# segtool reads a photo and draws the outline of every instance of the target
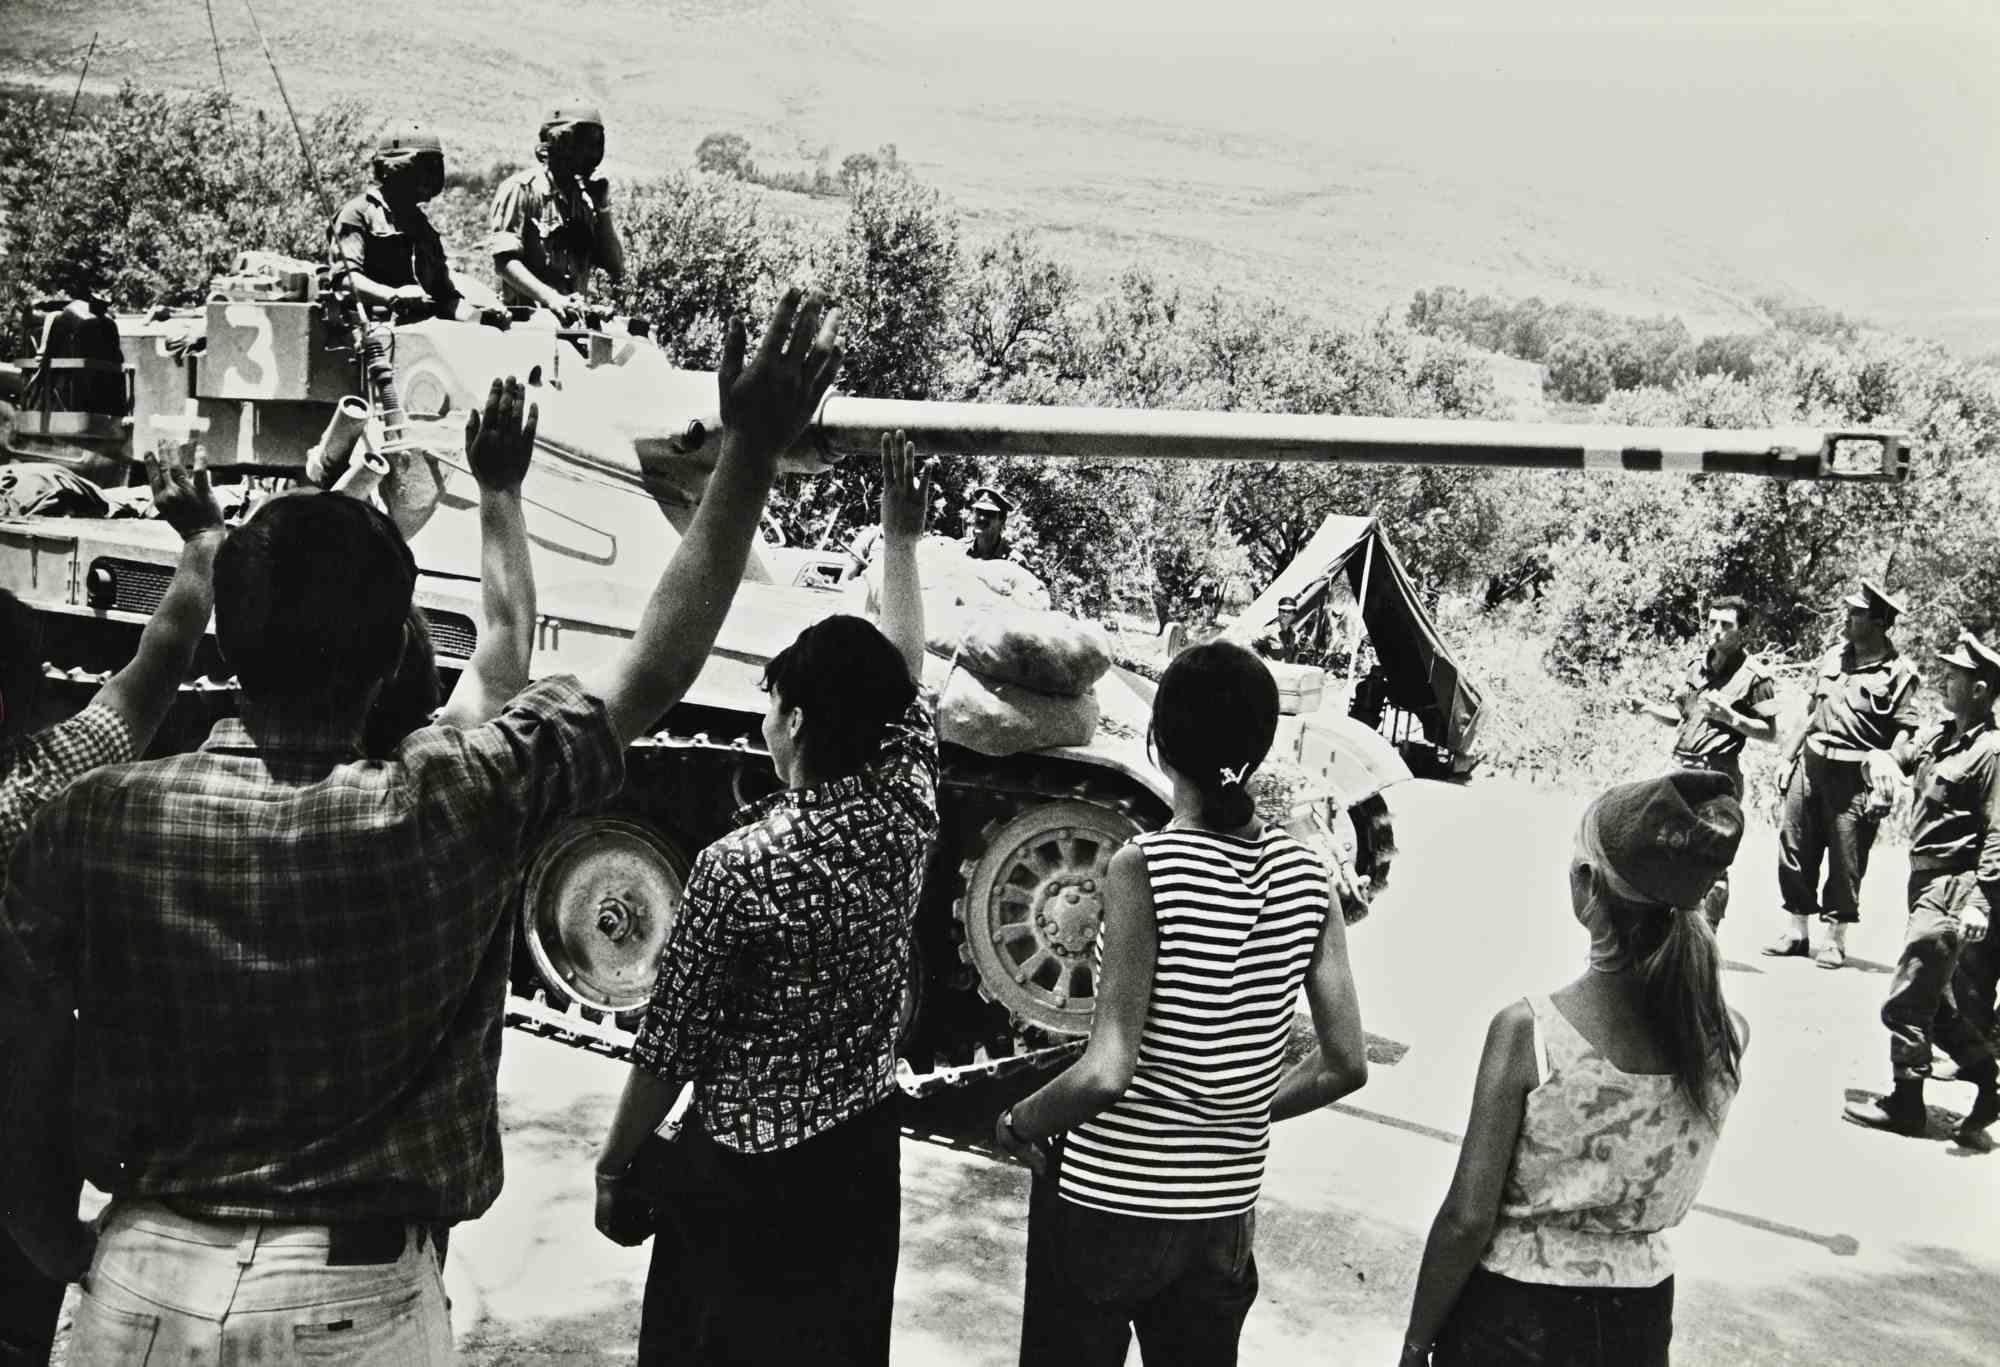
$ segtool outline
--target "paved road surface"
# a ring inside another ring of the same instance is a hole
[[[1966,1084],[1932,1084],[1933,1137],[1919,1142],[1863,1131],[1838,1119],[1848,1095],[1886,1086],[1886,1049],[1876,1016],[1899,941],[1904,860],[1886,851],[1869,878],[1853,967],[1836,974],[1755,953],[1777,931],[1772,833],[1753,828],[1739,863],[1734,905],[1722,933],[1730,997],[1753,1023],[1747,1076],[1698,1210],[1678,1232],[1677,1361],[1682,1364],[1928,1364],[1987,1367],[2000,1357],[2000,1157],[1955,1146],[1945,1135],[1972,1095]],[[1245,1327],[1244,1362],[1324,1366],[1393,1363],[1424,1234],[1450,1175],[1480,1043],[1490,1014],[1511,999],[1558,985],[1581,968],[1585,940],[1566,907],[1565,862],[1581,801],[1496,780],[1466,788],[1411,783],[1393,793],[1401,856],[1390,892],[1352,938],[1364,1017],[1380,1061],[1353,1102],[1277,1129],[1257,1237],[1263,1292]],[[470,1364],[630,1364],[646,1253],[610,1246],[590,1230],[590,1162],[621,1080],[618,1065],[510,1033],[501,1074],[509,1181],[495,1210],[455,1235],[448,1278],[463,1360]],[[904,1148],[904,1233],[895,1346],[896,1367],[1012,1363],[1018,1319],[1025,1223],[1026,1175],[982,1152],[988,1119],[1004,1099],[988,1091],[927,1108]]]

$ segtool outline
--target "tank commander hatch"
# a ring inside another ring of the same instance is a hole
[[[613,219],[607,178],[596,174],[606,146],[603,117],[596,106],[574,102],[556,106],[541,125],[536,155],[539,165],[509,177],[496,191],[490,218],[489,246],[506,303],[547,309],[572,326],[584,318],[583,292],[593,267],[602,268],[613,283],[623,279],[623,247]]]
[[[452,279],[441,239],[422,206],[441,192],[444,184],[444,157],[441,139],[427,128],[413,124],[390,129],[378,139],[370,167],[376,184],[344,204],[329,227],[333,263],[346,266],[355,294],[369,314],[405,323],[431,317],[482,323],[505,330],[511,319],[504,308],[482,308],[465,300]]]

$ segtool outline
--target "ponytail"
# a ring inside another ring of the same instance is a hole
[[[1722,994],[1718,946],[1705,912],[1698,904],[1686,907],[1643,906],[1611,900],[1613,920],[1623,944],[1629,948],[1641,985],[1641,1002],[1648,1023],[1663,1046],[1671,1069],[1686,1096],[1713,1124],[1718,1120],[1714,1091],[1719,1078],[1738,1083],[1742,1044]]]
[[[1247,824],[1254,817],[1255,809],[1247,785],[1249,765],[1234,770],[1221,766],[1212,780],[1199,785],[1201,804],[1200,821],[1209,829],[1229,831]]]

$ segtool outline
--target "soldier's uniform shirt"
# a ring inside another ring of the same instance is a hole
[[[1740,649],[1732,657],[1712,662],[1707,651],[1693,662],[1683,680],[1677,703],[1682,719],[1674,741],[1674,758],[1694,766],[1733,770],[1747,742],[1746,735],[1706,716],[1697,705],[1702,693],[1715,693],[1732,711],[1752,720],[1762,717],[1759,707],[1770,703],[1776,697],[1770,674]]]
[[[422,287],[444,317],[454,312],[461,296],[451,278],[442,239],[420,205],[393,211],[376,186],[349,200],[336,215],[331,230],[332,248],[336,258],[377,284],[392,289],[414,284]]]
[[[1808,745],[1814,736],[1838,750],[1890,749],[1900,731],[1914,732],[1920,723],[1914,699],[1919,679],[1915,668],[1890,646],[1883,658],[1867,665],[1855,665],[1851,646],[1843,645],[1827,652],[1819,662],[1809,706]]]
[[[1297,663],[1300,655],[1304,653],[1304,647],[1296,630],[1289,633],[1274,629],[1258,639],[1254,645],[1255,651],[1268,660],[1284,663]]]
[[[633,1062],[666,1081],[695,1081],[695,1115],[714,1141],[740,1153],[768,1154],[791,1149],[880,1104],[894,1091],[896,1022],[923,875],[938,827],[936,792],[939,765],[934,696],[921,691],[900,720],[887,727],[874,762],[858,773],[769,797],[738,814],[739,828],[708,846],[696,860],[632,1054]]]
[[[1979,898],[1993,920],[2000,921],[2000,735],[1988,721],[1961,731],[1949,717],[1925,732],[1919,743],[1910,852],[1909,917],[1905,943],[1881,1017],[1889,1030],[1892,1068],[1898,1080],[1920,1078],[1930,1072],[1933,1042],[1953,1058],[1963,1076],[1971,1077],[1992,1067],[1997,1045],[1993,996],[2000,976],[2000,949],[1991,940],[1966,944],[1961,927],[1967,906]]]
[[[976,560],[1005,560],[1018,562],[1012,542],[1003,535],[990,553],[982,553],[977,548],[977,539],[975,534],[968,533],[958,541],[968,558]]]
[[[582,289],[595,258],[597,210],[574,177],[555,178],[544,164],[512,175],[497,189],[490,214],[488,246],[495,258],[515,254],[542,283],[565,295]],[[532,304],[539,302],[503,277],[500,283],[506,302]]]
[[[1808,708],[1808,729],[1800,762],[1793,768],[1782,794],[1779,877],[1782,902],[1787,913],[1850,923],[1858,920],[1860,888],[1880,820],[1869,812],[1870,778],[1861,752],[1890,749],[1899,733],[1918,729],[1915,695],[1919,679],[1913,667],[1890,647],[1883,659],[1857,666],[1850,646],[1829,650],[1819,663]],[[1822,861],[1828,866],[1823,890],[1818,886]]]

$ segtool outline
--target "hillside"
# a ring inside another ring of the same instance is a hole
[[[1414,289],[1439,283],[1681,316],[1698,332],[1750,325],[1752,295],[1786,288],[1975,350],[2000,346],[2000,275],[1945,282],[1987,238],[1959,247],[1933,222],[1925,251],[1896,254],[1920,225],[1896,222],[1893,199],[1871,198],[1872,223],[1784,217],[1781,204],[1730,205],[1731,171],[1718,160],[1714,186],[1664,185],[1681,168],[1610,167],[1594,157],[1587,123],[1624,107],[1617,91],[1573,125],[1545,130],[1577,142],[1576,161],[1551,158],[1534,102],[1553,100],[1559,77],[1496,82],[1474,62],[1461,79],[1437,53],[1412,68],[1398,39],[1377,59],[1348,42],[1333,56],[1277,39],[1205,46],[1167,32],[1089,33],[1050,27],[1055,8],[1030,2],[996,27],[917,0],[579,0],[559,6],[455,0],[405,4],[403,31],[385,40],[378,10],[294,0],[261,0],[257,10],[301,106],[365,94],[385,116],[437,125],[461,165],[528,154],[538,105],[567,91],[601,100],[611,121],[611,171],[629,176],[689,158],[702,134],[721,129],[745,134],[765,166],[803,165],[895,142],[904,161],[952,197],[976,237],[1029,227],[1090,276],[1107,277],[1136,262],[1198,282],[1266,290],[1351,320],[1402,309]],[[66,90],[93,30],[100,34],[90,84],[206,85],[218,74],[205,7],[190,0],[12,0],[0,50],[0,78]],[[275,105],[275,89],[239,2],[215,0],[223,73],[239,96]],[[1875,244],[1871,279],[1846,265],[1856,232]],[[839,205],[779,195],[789,212],[837,214]],[[1670,191],[1680,212],[1657,210],[1652,190]]]

